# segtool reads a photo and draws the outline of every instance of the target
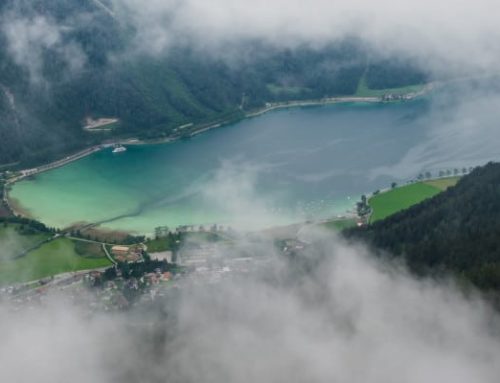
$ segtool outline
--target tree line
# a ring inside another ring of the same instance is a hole
[[[17,216],[10,216],[8,217],[0,217],[0,221],[5,227],[9,224],[19,224],[21,228],[25,234],[31,234],[35,232],[43,233],[47,233],[54,234],[59,232],[60,230],[52,227],[48,227],[44,224],[36,220],[31,219]]]

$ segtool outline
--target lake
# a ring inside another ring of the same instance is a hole
[[[126,152],[113,154],[110,148],[62,167],[15,184],[10,194],[29,214],[50,226],[65,227],[77,222],[101,222],[103,228],[141,233],[153,233],[155,227],[166,225],[172,228],[185,224],[210,225],[214,223],[252,228],[259,228],[317,218],[325,218],[346,212],[362,194],[388,187],[392,181],[401,183],[416,177],[422,172],[475,166],[499,157],[499,135],[495,118],[485,117],[487,112],[497,115],[497,99],[452,102],[435,97],[405,103],[387,104],[345,104],[280,110],[204,133],[190,140],[158,145],[130,146]]]

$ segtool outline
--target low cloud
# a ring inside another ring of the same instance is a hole
[[[441,381],[494,383],[500,374],[498,316],[479,296],[465,298],[451,282],[414,278],[400,265],[375,259],[365,249],[346,245],[339,239],[321,232],[311,231],[302,237],[313,244],[303,256],[315,266],[297,275],[294,264],[284,261],[270,244],[254,246],[257,258],[269,257],[273,261],[254,274],[238,275],[214,285],[182,286],[177,303],[168,301],[157,311],[143,309],[120,314],[92,314],[67,303],[60,297],[47,297],[44,306],[14,311],[4,304],[0,308],[0,318],[5,332],[0,348],[1,365],[0,376],[2,381],[26,382],[36,380],[40,382],[66,381],[81,382],[200,382],[284,382],[415,382]],[[231,248],[230,255],[249,250],[249,241],[241,241]]]
[[[303,256],[315,266],[306,273],[282,258],[273,245],[264,239],[255,246],[246,238],[225,251],[230,255],[241,252],[271,259],[270,266],[255,273],[234,276],[214,285],[184,286],[176,303],[168,301],[155,310],[92,314],[85,308],[67,301],[68,293],[46,296],[43,303],[20,309],[6,303],[0,303],[0,320],[4,331],[0,349],[0,381],[31,382],[166,382],[311,382],[372,383],[403,382],[414,383],[438,381],[497,383],[500,372],[499,315],[477,294],[463,295],[451,280],[418,279],[408,273],[402,264],[374,258],[364,247],[348,245],[334,235],[315,230],[302,230],[301,239],[311,244]],[[220,49],[240,41],[262,40],[272,45],[293,47],[303,44],[317,46],[352,36],[361,38],[375,50],[382,49],[386,55],[403,53],[438,70],[496,70],[496,62],[500,55],[497,46],[500,30],[493,1],[460,2],[444,1],[424,2],[383,0],[378,3],[358,0],[348,2],[315,0],[306,3],[297,1],[245,2],[187,0],[183,1],[153,1],[114,0],[113,15],[120,19],[126,13],[138,30],[138,41],[154,53],[163,53],[174,44],[187,42],[211,49]],[[43,65],[40,59],[45,49],[54,50],[66,58],[69,67],[78,70],[85,61],[78,47],[64,42],[65,29],[52,20],[41,17],[16,18],[2,22],[2,30],[8,38],[8,48],[16,62],[25,65],[34,82],[43,83]],[[282,218],[268,210],[270,202],[256,199],[254,170],[226,165],[204,192],[204,197],[226,210],[243,227]],[[460,130],[459,142],[470,139],[466,132]],[[491,111],[491,106],[476,105],[476,110]],[[448,124],[438,138],[446,141]],[[464,121],[473,129],[481,125]]]
[[[246,42],[260,41],[272,46],[294,48],[305,44],[316,48],[350,38],[360,39],[375,55],[408,57],[427,68],[442,73],[485,70],[496,71],[500,52],[497,42],[500,36],[500,28],[494,11],[498,4],[493,0],[481,0],[472,2],[444,0],[418,2],[411,0],[384,0],[376,2],[365,0],[313,0],[308,2],[283,0],[269,1],[241,1],[219,0],[208,2],[201,0],[153,0],[146,3],[135,0],[113,0],[114,7],[138,29],[137,45],[151,52],[162,52],[172,46],[180,43],[224,54],[234,46]]]
[[[128,44],[123,52],[109,52],[112,56],[122,57],[135,54],[165,55],[173,47],[188,47],[226,59],[255,57],[266,47],[282,49],[289,48],[321,48],[348,40],[356,41],[375,57],[409,60],[438,75],[447,75],[483,72],[497,72],[497,63],[500,58],[500,30],[495,11],[497,4],[495,0],[479,0],[474,2],[443,0],[418,2],[413,0],[383,0],[376,2],[365,0],[312,0],[308,2],[284,0],[267,1],[261,0],[248,1],[216,0],[209,2],[202,0],[151,0],[146,2],[137,0],[94,0],[82,7],[92,15],[102,14],[123,27]],[[8,38],[10,51],[17,62],[27,66],[33,78],[40,79],[40,54],[42,49],[53,49],[63,56],[70,67],[78,69],[86,60],[78,44],[66,42],[64,38],[68,26],[85,28],[86,23],[79,24],[72,20],[53,20],[34,11],[29,18],[13,9],[2,19],[3,31]],[[91,22],[102,23],[106,19],[98,18]]]
[[[210,266],[172,284],[166,298],[122,312],[95,312],[86,306],[86,296],[73,287],[62,286],[61,290],[43,296],[41,304],[33,302],[15,308],[5,302],[0,304],[0,318],[4,331],[0,349],[0,381],[39,382],[145,382],[302,382],[381,383],[394,382],[417,383],[433,381],[495,383],[500,372],[499,314],[477,292],[462,293],[451,279],[416,278],[407,271],[403,263],[375,257],[364,246],[348,244],[331,232],[309,225],[300,230],[298,237],[307,246],[298,256],[285,257],[270,236],[242,235],[230,244],[218,244],[222,261],[213,262],[219,282],[209,282]],[[263,220],[270,218],[255,193],[254,167],[233,165],[224,165],[206,195],[224,201],[236,220],[246,224],[246,213]],[[247,263],[250,255],[254,259],[241,270],[229,260],[242,256]],[[222,277],[220,268],[225,263],[229,266]]]
[[[485,82],[478,88],[473,89],[468,82],[454,86],[454,92],[443,90],[434,93],[429,112],[420,120],[419,125],[425,135],[425,139],[415,145],[397,162],[392,165],[375,168],[370,171],[370,178],[376,178],[382,176],[388,176],[398,179],[405,180],[409,177],[416,177],[421,173],[429,171],[435,176],[441,171],[458,169],[461,173],[463,168],[481,166],[490,161],[496,161],[500,160],[497,148],[500,136],[498,130],[497,122],[499,117],[498,106],[500,102],[500,95],[494,90],[498,80],[492,79]]]
[[[53,54],[57,56],[65,66],[65,72],[72,75],[80,71],[84,66],[86,62],[86,55],[78,44],[72,41],[66,41],[65,36],[70,29],[45,16],[22,17],[14,12],[9,12],[1,18],[1,30],[5,36],[7,44],[7,49],[15,63],[26,69],[29,74],[31,82],[36,85],[47,85],[47,81],[44,74],[46,62],[46,57],[47,53]],[[64,73],[59,73],[60,76],[64,76]]]
[[[252,230],[266,228],[290,222],[290,217],[284,212],[280,213],[279,208],[280,194],[269,194],[265,196],[259,193],[259,175],[263,170],[264,164],[251,164],[241,159],[234,159],[230,161],[226,161],[218,168],[213,177],[200,192],[206,206],[210,206],[215,211],[219,211],[218,215],[227,219],[224,223],[240,230]]]

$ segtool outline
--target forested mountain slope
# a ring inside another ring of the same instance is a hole
[[[457,185],[436,196],[410,208],[366,227],[347,230],[344,234],[349,238],[363,239],[377,249],[385,250],[397,256],[402,255],[412,269],[418,272],[443,269],[465,277],[481,288],[500,291],[500,163],[491,163],[483,167],[478,168],[460,180]]]
[[[168,134],[176,126],[241,114],[240,105],[246,110],[261,106],[270,101],[354,94],[362,76],[366,75],[366,83],[373,88],[385,88],[422,82],[426,79],[422,72],[410,67],[404,61],[390,63],[374,60],[357,41],[344,41],[318,49],[305,46],[293,50],[273,47],[257,42],[245,42],[229,59],[226,52],[204,52],[180,43],[163,52],[149,54],[137,50],[134,38],[137,32],[128,21],[127,15],[112,12],[112,3],[104,0],[5,0],[0,6],[0,164],[21,162],[20,166],[26,166],[50,160],[76,148],[102,141],[110,133],[89,133],[81,130],[85,118],[115,117],[121,120],[119,128],[110,134],[122,136],[155,137]]]

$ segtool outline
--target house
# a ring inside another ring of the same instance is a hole
[[[138,262],[142,260],[142,255],[143,247],[139,245],[127,246],[120,245],[116,245],[111,248],[111,252],[112,252],[114,257],[117,261],[124,262]]]

